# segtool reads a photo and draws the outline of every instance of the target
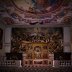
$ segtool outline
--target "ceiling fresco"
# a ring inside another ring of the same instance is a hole
[[[66,24],[70,22],[71,22],[72,16],[72,7],[71,9],[72,5],[72,2],[69,2],[72,0],[0,0],[0,21],[4,22],[6,24],[10,24],[8,25],[15,24],[20,24],[18,25],[22,24],[22,25],[24,24],[29,25],[42,24],[40,25],[45,24],[51,24],[51,23],[53,24],[58,23],[56,24],[66,23]]]

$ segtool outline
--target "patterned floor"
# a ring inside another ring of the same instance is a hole
[[[0,72],[72,72],[72,67],[57,67],[59,68],[51,67],[0,67]]]

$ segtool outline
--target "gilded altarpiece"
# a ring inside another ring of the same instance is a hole
[[[12,31],[12,39],[11,43],[12,45],[11,52],[15,52],[19,53],[19,52],[23,53],[23,65],[44,65],[42,64],[48,65],[50,63],[51,65],[52,60],[51,62],[49,54],[54,54],[54,52],[63,52],[63,29],[60,27],[56,28],[50,27],[52,28],[44,27],[31,27],[27,28],[13,28]]]

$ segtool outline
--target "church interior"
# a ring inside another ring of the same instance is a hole
[[[36,72],[72,72],[72,0],[0,0],[0,72]]]

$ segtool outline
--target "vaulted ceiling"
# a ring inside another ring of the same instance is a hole
[[[72,19],[72,0],[0,0],[0,22],[1,22],[8,25],[34,25],[38,24],[42,25],[53,24],[70,24]]]

